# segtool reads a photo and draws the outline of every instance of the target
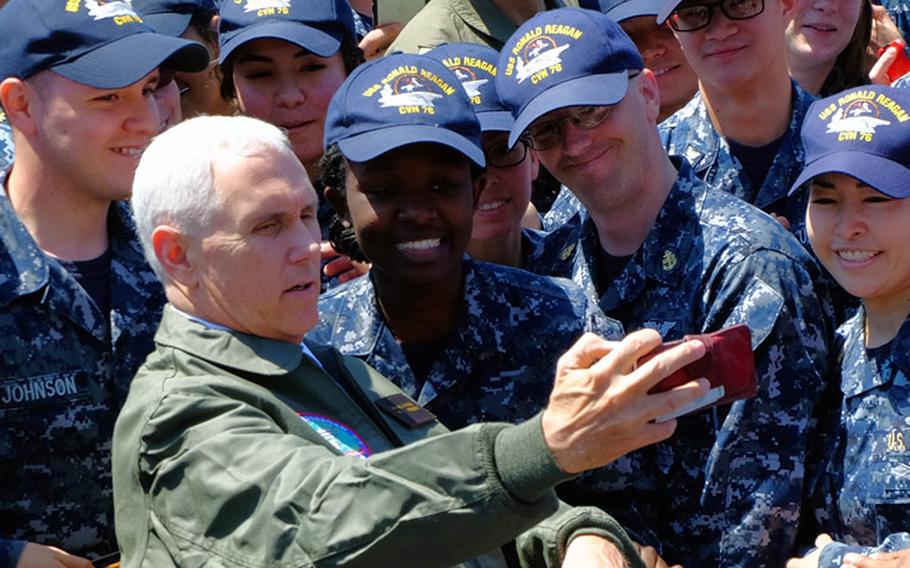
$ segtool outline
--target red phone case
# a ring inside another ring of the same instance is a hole
[[[699,378],[706,378],[710,383],[712,389],[720,386],[724,388],[723,396],[708,406],[720,405],[750,398],[757,394],[758,387],[754,356],[751,345],[751,332],[746,325],[740,324],[711,333],[696,335],[686,335],[683,340],[665,343],[641,359],[638,363],[642,363],[655,355],[687,340],[697,339],[706,346],[706,353],[702,358],[684,367],[664,379],[650,390],[648,394],[663,392]]]
[[[896,39],[887,45],[882,47],[878,51],[876,56],[880,57],[888,47],[895,47],[898,52],[898,57],[886,71],[889,81],[893,82],[910,72],[910,58],[908,58],[906,51],[906,43],[901,39]]]

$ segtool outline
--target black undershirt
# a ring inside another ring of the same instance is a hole
[[[401,342],[400,344],[409,366],[416,379],[419,393],[426,381],[432,368],[443,348],[445,339],[434,342]]]
[[[747,201],[752,201],[765,180],[782,141],[783,136],[765,145],[757,147],[744,145],[728,139],[728,143],[732,154],[741,164],[746,175],[752,186],[754,194]]]
[[[622,272],[633,255],[621,256],[615,256],[608,253],[599,246],[598,253],[595,258],[595,287],[599,295],[603,295],[610,287],[614,281]]]
[[[106,315],[110,313],[111,296],[110,283],[110,266],[111,256],[109,250],[94,259],[86,261],[72,261],[56,259],[58,263],[74,277],[93,300],[102,313]]]

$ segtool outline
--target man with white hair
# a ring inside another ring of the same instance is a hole
[[[673,427],[650,420],[705,393],[704,380],[658,396],[646,393],[658,380],[704,353],[700,342],[688,342],[636,368],[636,360],[659,344],[657,334],[645,330],[615,344],[587,334],[560,359],[550,403],[540,416],[521,425],[481,424],[449,434],[432,416],[372,368],[329,347],[308,344],[303,337],[316,324],[320,257],[316,194],[284,135],[271,125],[246,117],[198,117],[159,136],[146,151],[137,170],[133,193],[134,215],[147,256],[163,282],[169,303],[156,336],[157,348],[138,372],[115,428],[113,473],[117,532],[125,567],[147,566],[405,565],[419,558],[421,566],[502,566],[497,548],[558,510],[552,486],[578,472],[603,465],[628,451],[671,435]],[[595,534],[617,544],[624,554],[615,563],[639,562],[622,530],[602,513],[559,510],[558,546],[522,548],[558,555]]]
[[[0,148],[0,338],[0,566],[90,566],[90,560],[116,553],[110,471],[110,442],[115,418],[133,374],[152,347],[153,328],[164,302],[162,291],[145,262],[130,221],[126,203],[140,153],[158,131],[179,118],[179,95],[158,68],[192,71],[204,68],[209,58],[202,45],[157,34],[124,2],[111,2],[107,11],[96,11],[97,3],[11,0],[0,13],[0,98],[15,144]],[[155,93],[168,86],[172,106],[160,105]]]

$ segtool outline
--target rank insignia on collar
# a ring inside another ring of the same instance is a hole
[[[376,403],[381,410],[409,428],[417,428],[435,420],[436,416],[403,394],[396,394],[378,400]]]

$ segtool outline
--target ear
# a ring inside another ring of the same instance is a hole
[[[34,133],[37,128],[33,115],[33,105],[38,95],[32,86],[19,78],[11,77],[0,82],[0,104],[5,112],[9,123],[15,129],[28,134]]]
[[[193,287],[196,283],[198,278],[188,254],[188,250],[190,242],[189,238],[178,229],[167,225],[162,225],[155,228],[152,234],[152,245],[157,259],[171,279],[187,288]]]
[[[211,59],[218,60],[220,55],[220,46],[217,40],[219,32],[221,18],[220,15],[216,14],[211,19],[208,26],[210,31],[216,39],[215,43],[210,47],[212,51],[210,54]],[[218,70],[218,65],[211,65],[211,70]]]
[[[798,4],[798,0],[781,0],[782,11],[784,16],[788,22],[793,16]]]
[[[323,191],[325,198],[332,206],[340,217],[348,220],[349,216],[346,199],[344,194],[335,188],[330,186],[326,186]]]
[[[486,174],[485,172],[479,175],[478,175],[472,179],[472,199],[473,207],[475,211],[480,197],[486,184]]]
[[[656,124],[660,109],[660,100],[658,83],[654,74],[650,69],[644,67],[639,76],[632,80],[635,84],[641,94],[649,121]]]
[[[540,163],[539,158],[536,151],[529,146],[527,152],[528,150],[528,155],[527,159],[530,160],[530,165],[531,169],[530,174],[530,179],[533,181],[537,179],[539,175],[540,167]]]

